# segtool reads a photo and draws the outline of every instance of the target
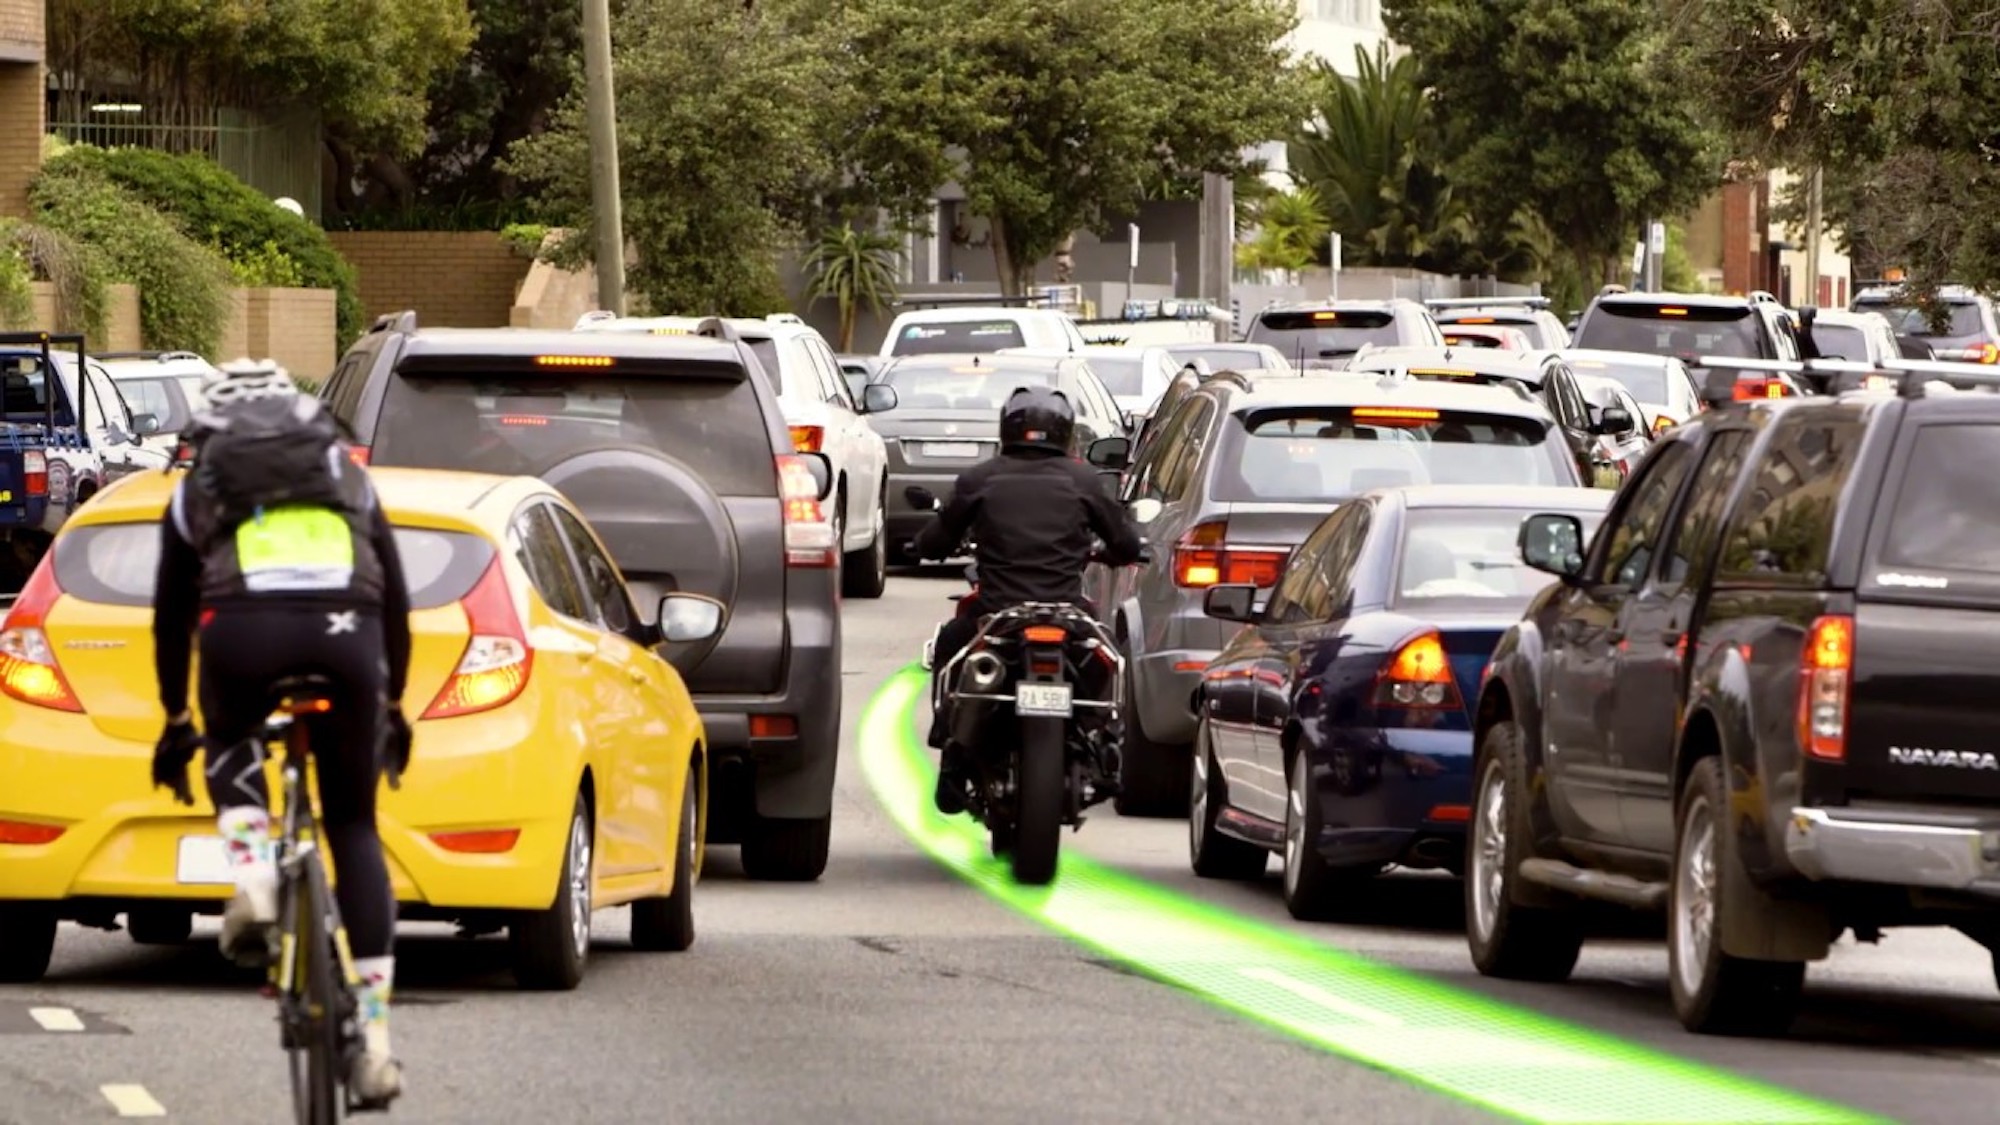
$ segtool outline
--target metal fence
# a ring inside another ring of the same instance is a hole
[[[320,122],[316,112],[301,111],[277,118],[232,108],[178,110],[106,108],[114,103],[100,103],[79,119],[51,121],[49,131],[69,141],[105,147],[143,147],[175,153],[196,153],[206,156],[270,198],[289,197],[299,202],[310,219],[320,220],[322,196]]]

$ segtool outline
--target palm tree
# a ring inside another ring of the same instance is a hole
[[[1257,231],[1252,240],[1238,246],[1238,265],[1248,269],[1295,272],[1313,263],[1331,231],[1322,200],[1314,188],[1308,185],[1289,192],[1273,192],[1259,201],[1254,212]]]
[[[898,287],[897,268],[904,254],[895,238],[876,231],[863,231],[847,225],[829,227],[804,257],[803,264],[812,276],[808,292],[811,299],[832,298],[838,303],[840,322],[838,351],[845,353],[851,350],[858,310],[864,305],[877,314],[896,299]]]

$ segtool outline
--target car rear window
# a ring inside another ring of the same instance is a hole
[[[1579,374],[1610,379],[1619,383],[1639,402],[1661,404],[1669,402],[1665,368],[1655,364],[1620,362],[1595,359],[1571,359],[1570,363]]]
[[[1421,508],[1408,510],[1393,602],[1395,607],[1422,606],[1432,610],[1443,602],[1477,601],[1481,609],[1510,609],[1522,606],[1555,579],[1545,572],[1534,570],[1521,561],[1517,545],[1520,528],[1527,516],[1544,509]],[[1603,518],[1603,511],[1570,512],[1582,522],[1585,543]]]
[[[1890,510],[1879,561],[1886,566],[2000,575],[2000,425],[1989,423],[1928,424],[1922,428]]]
[[[1812,330],[1813,343],[1823,358],[1837,358],[1864,362],[1869,360],[1867,337],[1861,328],[1842,325],[1816,324]]]
[[[778,345],[774,338],[758,338],[745,336],[744,342],[756,356],[760,364],[767,375],[775,393],[783,395],[784,391],[784,381]]]
[[[1145,394],[1145,364],[1142,360],[1126,358],[1089,357],[1088,366],[1097,376],[1109,393],[1115,396],[1137,396]]]
[[[1025,346],[1026,342],[1018,322],[1005,318],[956,321],[937,321],[909,324],[903,328],[892,348],[892,355],[991,353],[1003,348]]]
[[[1000,368],[974,364],[946,365],[927,363],[896,365],[877,378],[896,389],[899,410],[915,408],[989,411],[997,412],[1016,388],[1032,385],[1054,386],[1059,384],[1058,372],[1053,363],[1046,369],[1011,367]]]
[[[1236,414],[1218,451],[1214,496],[1221,501],[1273,503],[1309,503],[1351,497],[1377,488],[1431,484],[1501,484],[1575,486],[1581,483],[1566,445],[1552,439],[1547,422],[1536,418],[1416,408],[1295,407],[1255,409]]]
[[[1952,302],[1948,304],[1949,324],[1944,332],[1933,331],[1927,312],[1914,306],[1898,306],[1887,302],[1861,301],[1855,304],[1856,310],[1879,313],[1888,319],[1894,334],[1927,338],[1950,338],[1979,335],[1985,331],[1978,305],[1972,302]]]
[[[720,496],[776,496],[774,453],[755,388],[749,380],[658,375],[626,379],[550,378],[539,373],[494,376],[426,373],[421,375],[400,374],[391,380],[370,452],[370,464],[538,476],[567,457],[608,446],[636,445],[664,452],[698,472]]]
[[[1586,319],[1572,345],[1579,348],[1676,356],[1689,365],[1698,365],[1700,355],[1711,355],[1746,358],[1772,358],[1765,355],[1758,320],[1748,307],[1675,306],[1618,301],[1601,303]]]
[[[161,533],[158,521],[86,525],[72,528],[56,541],[54,566],[57,580],[67,594],[88,602],[131,607],[150,607],[153,601]],[[494,547],[482,536],[461,532],[398,526],[392,529],[414,609],[430,609],[450,604],[468,594],[494,556]]]
[[[1392,345],[1402,342],[1393,314],[1379,309],[1267,312],[1254,320],[1245,342],[1268,344],[1292,360],[1334,359],[1350,355],[1369,344]]]

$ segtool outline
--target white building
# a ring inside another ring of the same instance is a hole
[[[1355,51],[1357,47],[1370,54],[1386,43],[1394,53],[1397,49],[1389,39],[1381,17],[1381,0],[1297,0],[1298,24],[1286,43],[1296,59],[1317,58],[1330,64],[1338,73],[1351,77],[1357,73]],[[1255,148],[1254,155],[1267,163],[1267,181],[1284,190],[1292,186],[1285,173],[1287,166],[1285,144],[1274,142]]]

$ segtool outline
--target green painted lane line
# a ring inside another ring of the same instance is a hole
[[[882,805],[921,849],[990,895],[1087,947],[1312,1044],[1518,1120],[1553,1125],[1875,1125],[1889,1120],[1811,1098],[1444,985],[1410,971],[1369,961],[1201,903],[1065,850],[1057,882],[1045,888],[1013,884],[1004,862],[990,858],[984,828],[967,817],[943,817],[931,804],[935,772],[912,724],[912,709],[927,703],[927,674],[914,665],[892,676],[864,710],[859,733],[863,768]]]

